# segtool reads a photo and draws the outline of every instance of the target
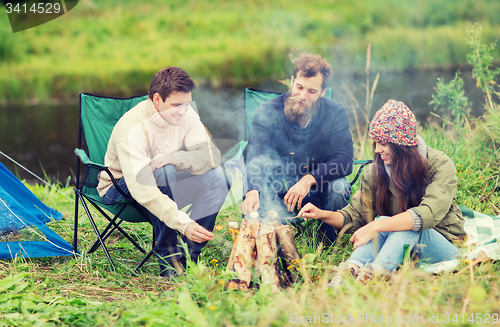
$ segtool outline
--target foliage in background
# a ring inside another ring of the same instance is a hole
[[[496,90],[497,83],[494,81],[500,70],[499,66],[495,68],[492,64],[493,60],[493,51],[495,51],[497,39],[489,45],[483,44],[481,43],[482,31],[482,25],[475,24],[470,32],[471,36],[467,41],[471,48],[472,52],[467,55],[468,62],[473,66],[472,76],[476,79],[476,86],[482,90],[485,94],[487,105],[487,109],[494,109],[493,107],[492,94],[500,95]]]
[[[496,43],[489,45],[482,44],[482,26],[477,24],[472,27],[468,42],[471,46],[472,53],[467,56],[473,66],[473,76],[476,80],[476,85],[484,92],[486,101],[485,106],[487,110],[482,119],[474,119],[472,127],[469,123],[468,108],[468,100],[463,89],[463,81],[459,76],[458,72],[453,80],[447,83],[443,80],[438,79],[436,91],[430,104],[442,109],[443,127],[439,129],[428,126],[426,135],[428,144],[442,150],[449,155],[456,165],[459,180],[458,193],[458,202],[478,211],[500,214],[499,194],[500,186],[500,151],[499,147],[500,139],[500,106],[492,100],[492,95],[498,95],[495,78],[500,70],[492,66],[493,54]],[[454,133],[450,136],[446,131],[446,125],[452,125]]]
[[[452,125],[454,133],[453,138],[456,142],[459,138],[463,128],[467,121],[468,98],[465,96],[464,85],[464,81],[460,77],[458,72],[456,72],[455,77],[450,82],[446,83],[444,79],[438,78],[437,86],[435,88],[435,94],[432,94],[432,100],[429,104],[434,106],[435,112],[439,107],[442,111],[443,127],[442,125],[443,131],[446,127],[446,125]]]
[[[371,154],[371,152],[364,152],[370,142],[368,142],[368,129],[371,116],[374,95],[380,75],[378,72],[370,87],[370,74],[371,52],[371,44],[369,44],[367,48],[366,65],[365,69],[366,81],[364,87],[359,90],[355,88],[352,89],[346,85],[346,83],[342,82],[343,90],[347,96],[347,103],[344,104],[348,110],[353,113],[354,120],[353,133],[354,148],[355,154],[355,159],[361,159],[365,158]],[[358,101],[356,95],[357,92],[363,94],[365,99],[364,108]],[[362,117],[358,118],[358,111]]]
[[[365,53],[368,42],[373,45],[372,65],[377,71],[389,70],[446,68],[466,64],[465,55],[469,50],[462,32],[470,22],[481,21],[484,27],[484,37],[491,39],[500,32],[500,3],[487,0],[354,1],[248,1],[206,0],[181,2],[123,0],[119,4],[100,1],[82,0],[74,9],[64,16],[32,29],[13,34],[6,15],[0,15],[0,103],[67,100],[74,100],[80,91],[112,95],[126,95],[144,92],[153,74],[161,68],[171,65],[184,67],[198,81],[220,87],[225,85],[240,86],[254,85],[270,80],[283,79],[291,71],[287,55],[304,50],[320,53],[332,63],[336,72],[362,71],[365,66]]]

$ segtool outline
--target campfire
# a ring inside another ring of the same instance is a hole
[[[291,283],[295,283],[298,277],[295,265],[300,259],[294,239],[292,227],[288,225],[281,225],[277,220],[278,216],[275,211],[271,210],[264,219],[260,220],[257,212],[250,213],[250,219],[243,219],[239,232],[235,239],[228,263],[227,271],[233,271],[238,274],[238,278],[230,281],[228,287],[244,290],[249,290],[252,277],[256,278],[260,277],[262,284],[270,286],[275,292]]]

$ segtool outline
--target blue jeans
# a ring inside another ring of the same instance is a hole
[[[410,231],[388,232],[382,232],[369,242],[357,248],[353,252],[350,257],[346,262],[351,263],[359,267],[363,267],[366,263],[370,263],[376,271],[382,272],[387,271],[393,272],[403,263],[403,257],[404,245],[407,243],[412,254],[415,254],[420,261],[430,264],[456,259],[459,253],[458,248],[441,234],[433,229],[427,229],[417,232]],[[376,219],[383,219],[388,218],[387,216],[382,216]]]
[[[345,207],[348,203],[351,193],[351,186],[349,182],[346,178],[339,178],[334,180],[325,182],[321,184],[313,186],[302,202],[302,206],[310,202],[322,210],[337,211]],[[278,174],[273,174],[268,177],[268,184],[266,189],[260,195],[261,206],[259,210],[260,217],[266,217],[268,211],[272,209],[277,212],[279,217],[285,217],[295,215],[299,212],[297,208],[293,214],[289,212],[284,204],[284,198],[288,190],[299,181],[299,177],[290,177]],[[324,241],[329,245],[333,243],[337,236],[334,227],[321,221],[318,221],[318,227],[325,237]]]
[[[174,166],[169,164],[154,170],[154,176],[159,189],[177,204],[179,210],[192,203],[190,218],[208,230],[213,231],[217,215],[225,200],[230,186],[230,180],[227,184],[222,167],[215,168],[201,175],[193,175],[186,172],[177,172]],[[170,264],[184,257],[184,252],[177,241],[178,232],[170,228],[154,215],[150,213],[151,220],[156,240],[154,251],[158,258],[160,265]],[[183,236],[183,241],[187,243],[191,259],[197,261],[202,249],[208,242],[196,243]],[[113,185],[107,192],[103,199],[106,204],[112,204],[124,198]],[[118,184],[126,194],[131,195],[123,178],[118,181]]]

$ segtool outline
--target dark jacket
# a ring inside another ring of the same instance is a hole
[[[456,188],[457,182],[456,169],[451,159],[441,151],[427,147],[427,156],[426,161],[429,168],[429,174],[427,178],[427,184],[425,192],[421,202],[417,207],[409,208],[415,211],[420,217],[422,221],[422,230],[433,228],[444,236],[449,240],[460,238],[465,235],[464,226],[464,219],[456,202]],[[352,233],[372,220],[378,215],[374,201],[377,190],[377,184],[373,169],[373,163],[365,168],[361,177],[361,183],[360,190],[353,197],[351,203],[340,211],[344,216],[344,226],[352,222],[352,227],[347,231]],[[389,186],[392,202],[390,216],[400,213],[395,190],[391,182]]]
[[[252,125],[252,133],[247,160],[247,170],[250,190],[260,190],[263,184],[263,179],[265,172],[273,171],[287,176],[300,178],[307,174],[311,174],[319,184],[349,175],[352,171],[353,165],[353,144],[350,131],[349,118],[344,106],[330,98],[324,97],[318,100],[317,112],[306,127],[302,128],[298,123],[291,123],[286,117],[284,111],[284,103],[289,93],[284,93],[279,96],[260,105],[256,111]]]

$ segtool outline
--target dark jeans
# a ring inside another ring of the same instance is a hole
[[[307,203],[311,203],[323,210],[337,211],[345,207],[348,203],[351,193],[351,186],[349,182],[346,178],[340,178],[331,181],[323,182],[322,184],[313,186],[306,197],[302,200],[302,207]],[[291,177],[274,173],[267,175],[267,184],[265,189],[261,192],[260,197],[261,206],[259,210],[259,215],[266,218],[268,210],[273,210],[277,212],[279,217],[288,217],[295,216],[298,212],[297,208],[294,213],[288,212],[284,202],[284,197],[289,189],[299,181],[299,177]],[[319,229],[327,239],[323,240],[329,245],[333,243],[337,236],[334,227],[318,220],[318,225]]]
[[[186,172],[178,173],[173,165],[168,165],[154,170],[154,175],[159,189],[171,199],[175,201],[180,210],[191,203],[190,218],[208,230],[213,231],[217,215],[225,200],[230,186],[230,180],[227,184],[221,167],[214,168],[202,175],[193,175]],[[175,261],[184,260],[185,253],[178,241],[178,232],[170,228],[150,212],[151,220],[156,238],[156,245],[154,249],[161,267],[166,264],[171,264]],[[187,244],[191,259],[197,261],[202,249],[208,242],[196,243],[182,236],[183,241]],[[104,202],[108,204],[114,203],[124,197],[120,194],[113,185],[104,196]],[[123,178],[118,181],[118,184],[127,195],[131,195]]]

